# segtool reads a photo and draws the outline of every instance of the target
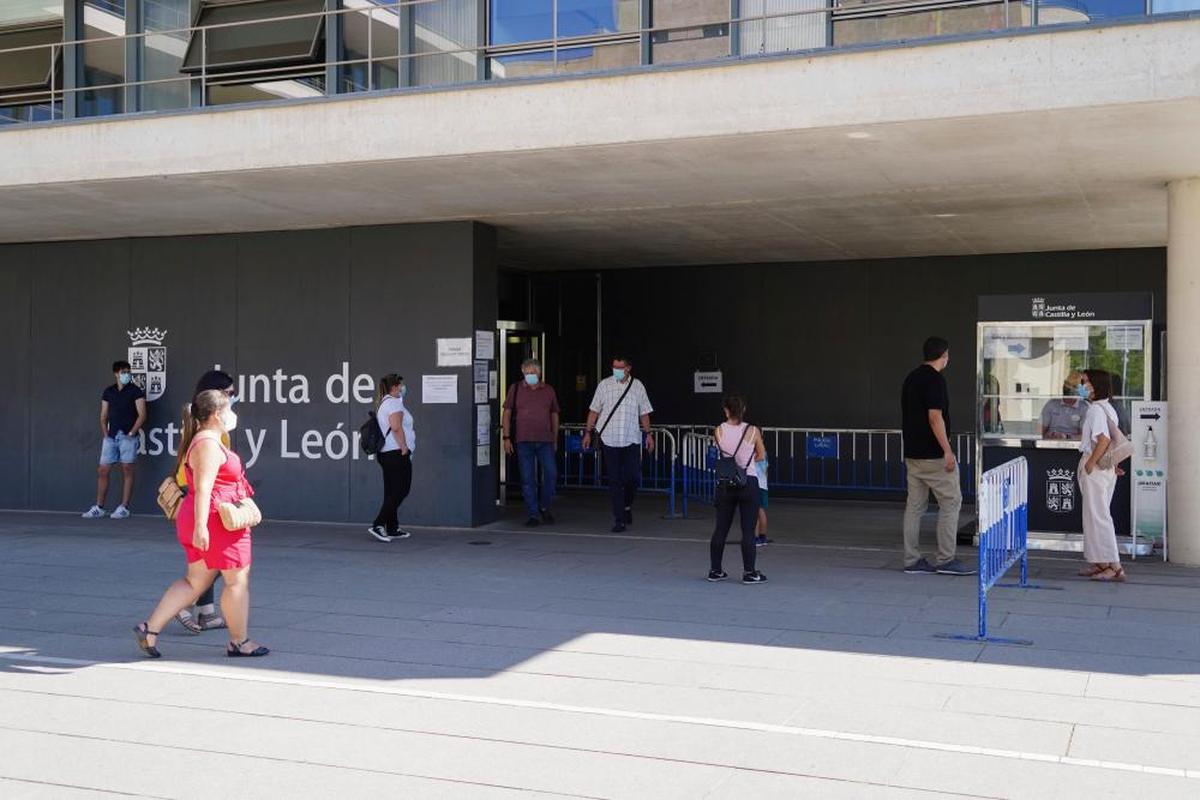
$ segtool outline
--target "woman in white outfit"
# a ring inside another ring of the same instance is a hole
[[[1097,463],[1111,445],[1112,438],[1111,429],[1119,427],[1118,416],[1111,404],[1112,382],[1108,372],[1101,370],[1087,370],[1079,387],[1080,396],[1092,401],[1088,409],[1082,426],[1080,449],[1082,454],[1077,474],[1082,502],[1084,557],[1088,563],[1078,574],[1099,581],[1125,581],[1125,573],[1120,563],[1115,528],[1110,510],[1118,475],[1124,472],[1118,468],[1101,469]]]

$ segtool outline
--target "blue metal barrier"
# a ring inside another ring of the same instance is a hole
[[[862,430],[763,427],[762,431],[769,464],[768,478],[771,489],[853,494],[871,494],[903,496],[907,489],[902,437],[901,431],[888,429]],[[961,490],[965,500],[975,497],[974,466],[975,456],[974,435],[967,433],[957,433],[950,436],[960,467]]]
[[[1031,589],[1062,588],[1037,586],[1028,582],[1028,550],[1027,546],[1029,481],[1027,460],[1019,457],[982,473],[976,499],[978,518],[978,629],[976,635],[961,635],[941,634],[938,638],[1026,645],[1032,644],[1032,640],[988,637],[988,591],[995,587]],[[1019,584],[1004,584],[999,582],[1010,568],[1019,563]]]
[[[764,427],[762,431],[768,462],[768,484],[772,492],[809,491],[834,494],[854,494],[904,497],[907,488],[901,431],[892,430],[843,430]],[[680,436],[683,516],[687,516],[689,499],[711,504],[714,498],[716,449],[713,445],[711,429],[687,431]],[[950,435],[959,459],[963,497],[974,498],[974,435],[961,433]]]

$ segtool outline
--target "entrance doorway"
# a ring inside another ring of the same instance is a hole
[[[499,399],[502,412],[509,388],[522,379],[521,366],[526,359],[537,359],[542,365],[543,375],[547,371],[545,343],[546,338],[544,330],[541,326],[529,323],[513,321],[497,321],[497,329],[499,343]],[[505,456],[502,449],[499,465],[498,505],[503,506],[507,503],[507,494],[510,476],[515,477],[514,484],[519,482],[519,469],[515,456]]]

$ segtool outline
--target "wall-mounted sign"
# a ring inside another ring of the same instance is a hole
[[[475,331],[475,357],[485,361],[495,358],[495,342],[494,333],[490,331]]]
[[[1106,348],[1111,351],[1140,351],[1144,349],[1143,327],[1139,325],[1119,325],[1106,327]]]
[[[472,358],[472,338],[440,338],[436,340],[437,346],[437,367],[444,367],[471,366]]]
[[[721,393],[723,390],[723,373],[718,370],[713,371],[696,371],[694,374],[694,393]]]
[[[422,375],[422,393],[421,402],[426,405],[433,404],[454,404],[458,402],[457,390],[458,386],[458,375]]]
[[[1017,295],[983,295],[978,298],[978,320],[983,321],[1011,321],[1062,322],[1100,320],[1139,320],[1152,318],[1153,302],[1152,294],[1147,292],[1128,292],[1124,293],[1096,293]]]

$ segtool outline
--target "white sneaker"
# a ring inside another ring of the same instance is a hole
[[[97,505],[93,505],[90,509],[82,514],[81,517],[87,519],[97,519],[106,516],[107,512]]]
[[[129,510],[122,504],[117,507],[111,514],[111,519],[124,519],[130,516]]]

